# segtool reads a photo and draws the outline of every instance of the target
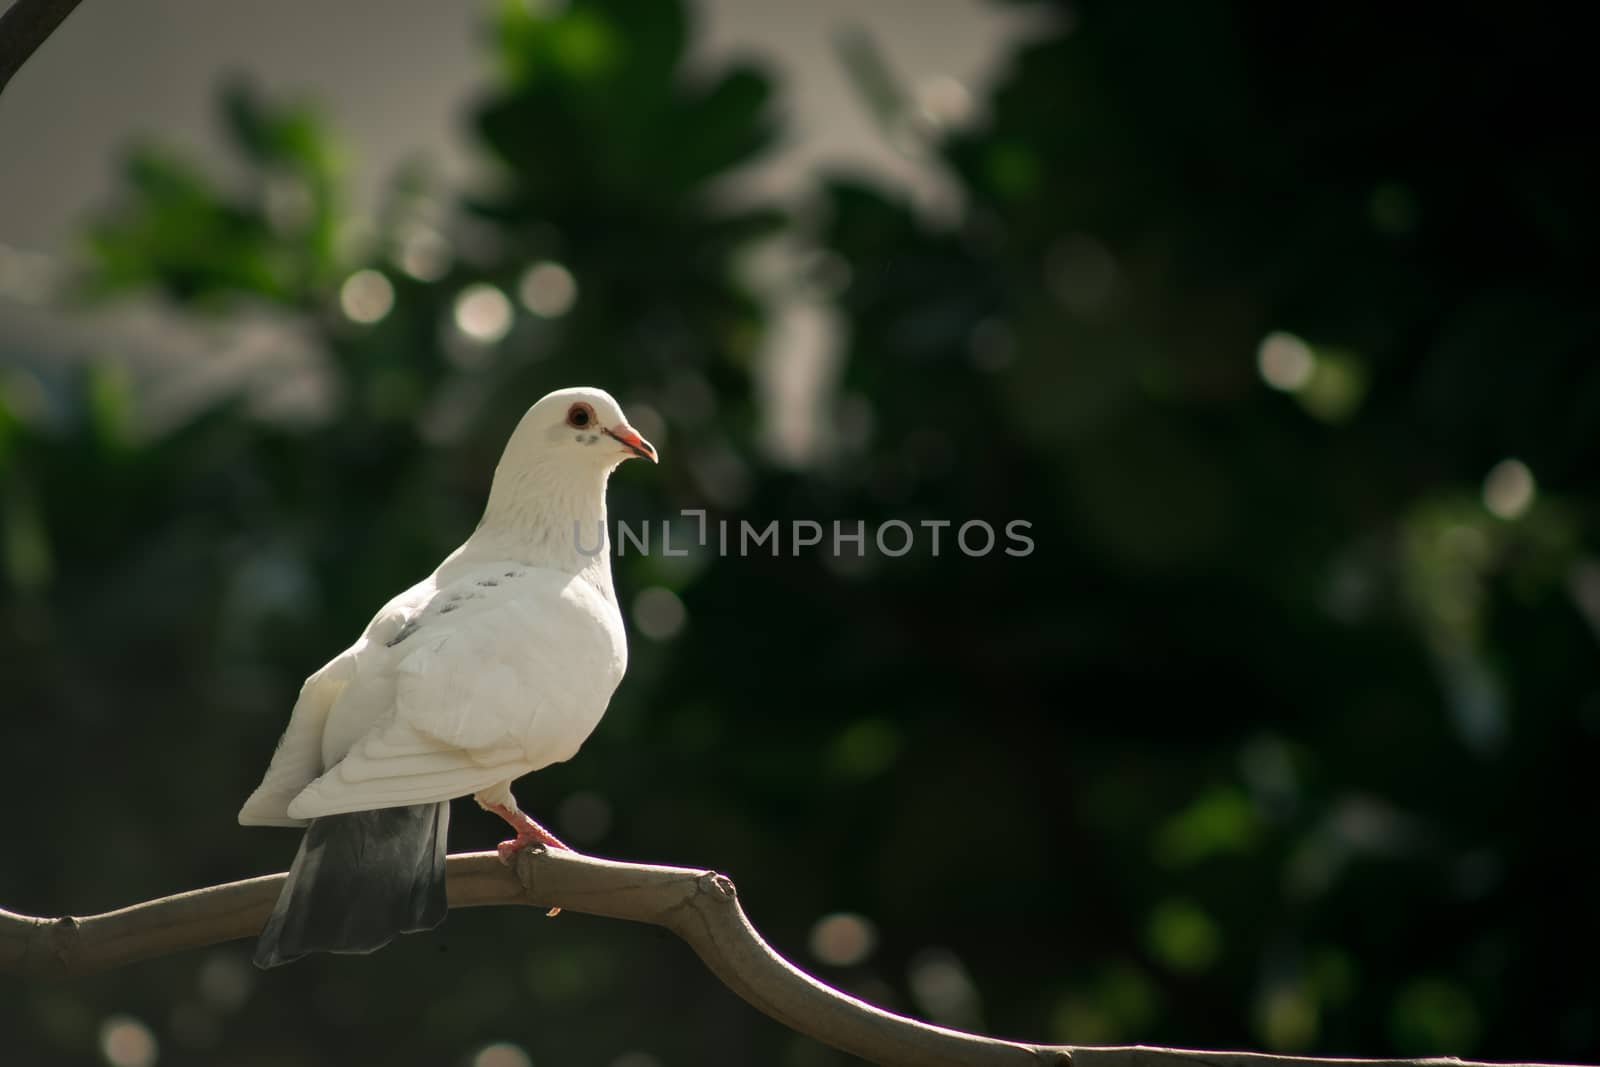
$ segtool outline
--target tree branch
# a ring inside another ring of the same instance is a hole
[[[15,0],[14,4],[0,16],[0,91],[2,93],[13,76],[76,7],[81,0]]]
[[[680,936],[730,989],[761,1011],[792,1028],[852,1054],[891,1067],[1020,1067],[1043,1064],[1089,1067],[1482,1067],[1454,1059],[1398,1060],[1315,1059],[1250,1053],[1195,1051],[1138,1046],[1118,1047],[1050,1046],[1003,1041],[926,1024],[878,1009],[828,986],[783,960],[761,937],[744,914],[731,881],[712,871],[633,864],[558,851],[535,850],[522,853],[513,872],[491,852],[453,855],[448,860],[450,906],[527,905],[659,925]],[[66,978],[258,934],[274,904],[286,875],[277,874],[196,890],[89,917],[37,918],[0,910],[0,972],[35,978]]]

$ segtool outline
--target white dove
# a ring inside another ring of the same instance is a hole
[[[314,951],[371,952],[401,933],[436,927],[446,913],[444,865],[450,799],[468,795],[509,822],[517,836],[498,847],[504,860],[530,844],[567,847],[519,809],[509,787],[519,776],[572,757],[597,724],[626,668],[625,634],[610,571],[605,492],[610,472],[633,455],[656,461],[655,449],[628,425],[616,400],[600,389],[574,388],[551,393],[535,403],[518,423],[497,466],[483,518],[472,535],[429,576],[384,606],[355,643],[306,680],[265,776],[238,815],[244,825],[308,826],[286,884],[257,946],[256,964],[268,968]]]

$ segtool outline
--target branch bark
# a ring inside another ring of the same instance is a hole
[[[78,5],[81,0],[17,0],[0,17],[0,94],[20,68]]]
[[[785,960],[762,939],[740,907],[732,881],[712,871],[626,863],[567,852],[533,850],[520,854],[514,872],[490,852],[453,855],[448,861],[450,907],[525,905],[660,925],[680,936],[728,987],[752,1005],[787,1026],[854,1055],[890,1067],[1018,1067],[1045,1064],[1086,1067],[1485,1067],[1456,1059],[1380,1060],[1324,1059],[1135,1046],[1113,1047],[1042,1045],[1005,1041],[938,1027],[886,1012],[822,983]],[[85,918],[38,918],[0,910],[0,972],[32,978],[68,978],[235,939],[254,937],[261,930],[286,877],[279,873],[192,891]]]

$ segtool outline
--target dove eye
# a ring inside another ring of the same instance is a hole
[[[582,429],[591,425],[594,421],[593,411],[586,404],[574,404],[569,410],[567,417],[567,423],[574,428]]]

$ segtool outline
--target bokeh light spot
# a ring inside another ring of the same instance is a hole
[[[917,86],[916,97],[919,118],[936,132],[965,126],[972,119],[975,109],[971,93],[961,81],[947,75],[940,75],[927,80]]]
[[[623,1053],[611,1062],[610,1067],[662,1067],[662,1061],[657,1057],[647,1052],[636,1050]]]
[[[496,1042],[479,1050],[472,1059],[472,1067],[532,1067],[532,1060],[521,1047],[509,1042]]]
[[[450,245],[443,236],[430,227],[418,224],[410,227],[399,237],[395,258],[401,270],[414,279],[424,282],[434,282],[443,277],[449,270],[452,256]]]
[[[339,299],[341,309],[348,318],[357,323],[370,324],[379,321],[388,315],[394,304],[394,289],[386,276],[374,269],[363,269],[354,273],[345,281],[340,290]]]
[[[544,318],[555,318],[566,314],[572,307],[577,297],[577,284],[571,273],[560,264],[548,260],[532,265],[522,277],[518,290],[519,299],[530,312]]]
[[[208,1004],[227,1011],[233,1011],[243,1006],[249,998],[254,988],[255,974],[251,968],[235,954],[218,952],[209,957],[201,967],[198,977],[199,994]]]
[[[854,966],[866,960],[875,948],[878,940],[876,927],[865,917],[852,913],[833,913],[820,918],[812,927],[808,940],[811,954],[824,964],[841,967]]]
[[[113,1015],[104,1021],[100,1029],[100,1049],[107,1063],[114,1067],[153,1067],[158,1058],[158,1046],[154,1035],[147,1025],[137,1019],[126,1015]]]
[[[603,838],[610,829],[612,822],[612,807],[605,797],[597,792],[586,790],[574,793],[563,800],[557,810],[557,819],[566,835],[580,842],[594,842]]]
[[[1359,408],[1365,396],[1368,383],[1368,374],[1361,359],[1351,352],[1325,347],[1316,349],[1313,372],[1304,386],[1294,391],[1297,399],[1309,413],[1325,422],[1336,423],[1348,420]]]
[[[1146,931],[1146,940],[1154,955],[1177,973],[1196,973],[1209,969],[1218,960],[1222,945],[1222,935],[1215,921],[1192,901],[1169,899],[1157,905],[1150,915]]]
[[[1263,339],[1257,352],[1257,365],[1260,376],[1270,387],[1287,392],[1297,392],[1309,383],[1316,368],[1315,357],[1310,347],[1301,339],[1285,332],[1272,332]]]
[[[468,338],[483,344],[493,344],[504,338],[511,328],[513,317],[512,304],[499,289],[486,283],[477,283],[464,288],[454,304],[454,319],[457,329]]]
[[[647,638],[658,641],[665,641],[677,635],[683,628],[687,620],[687,614],[681,600],[670,590],[660,586],[653,586],[642,590],[634,600],[633,620],[636,627]]]
[[[1316,1039],[1320,1026],[1318,1007],[1316,1003],[1298,983],[1281,982],[1266,989],[1256,1007],[1257,1025],[1265,1044],[1271,1049],[1288,1052],[1305,1049]]]
[[[1493,515],[1506,520],[1514,520],[1523,516],[1533,504],[1537,490],[1536,483],[1532,473],[1526,465],[1517,459],[1506,459],[1497,464],[1488,472],[1483,484],[1482,495],[1484,505]]]
[[[909,963],[909,984],[914,1000],[930,1019],[943,1024],[963,1028],[978,1028],[982,1023],[979,993],[967,969],[952,951],[942,948],[929,948],[917,953]]]

